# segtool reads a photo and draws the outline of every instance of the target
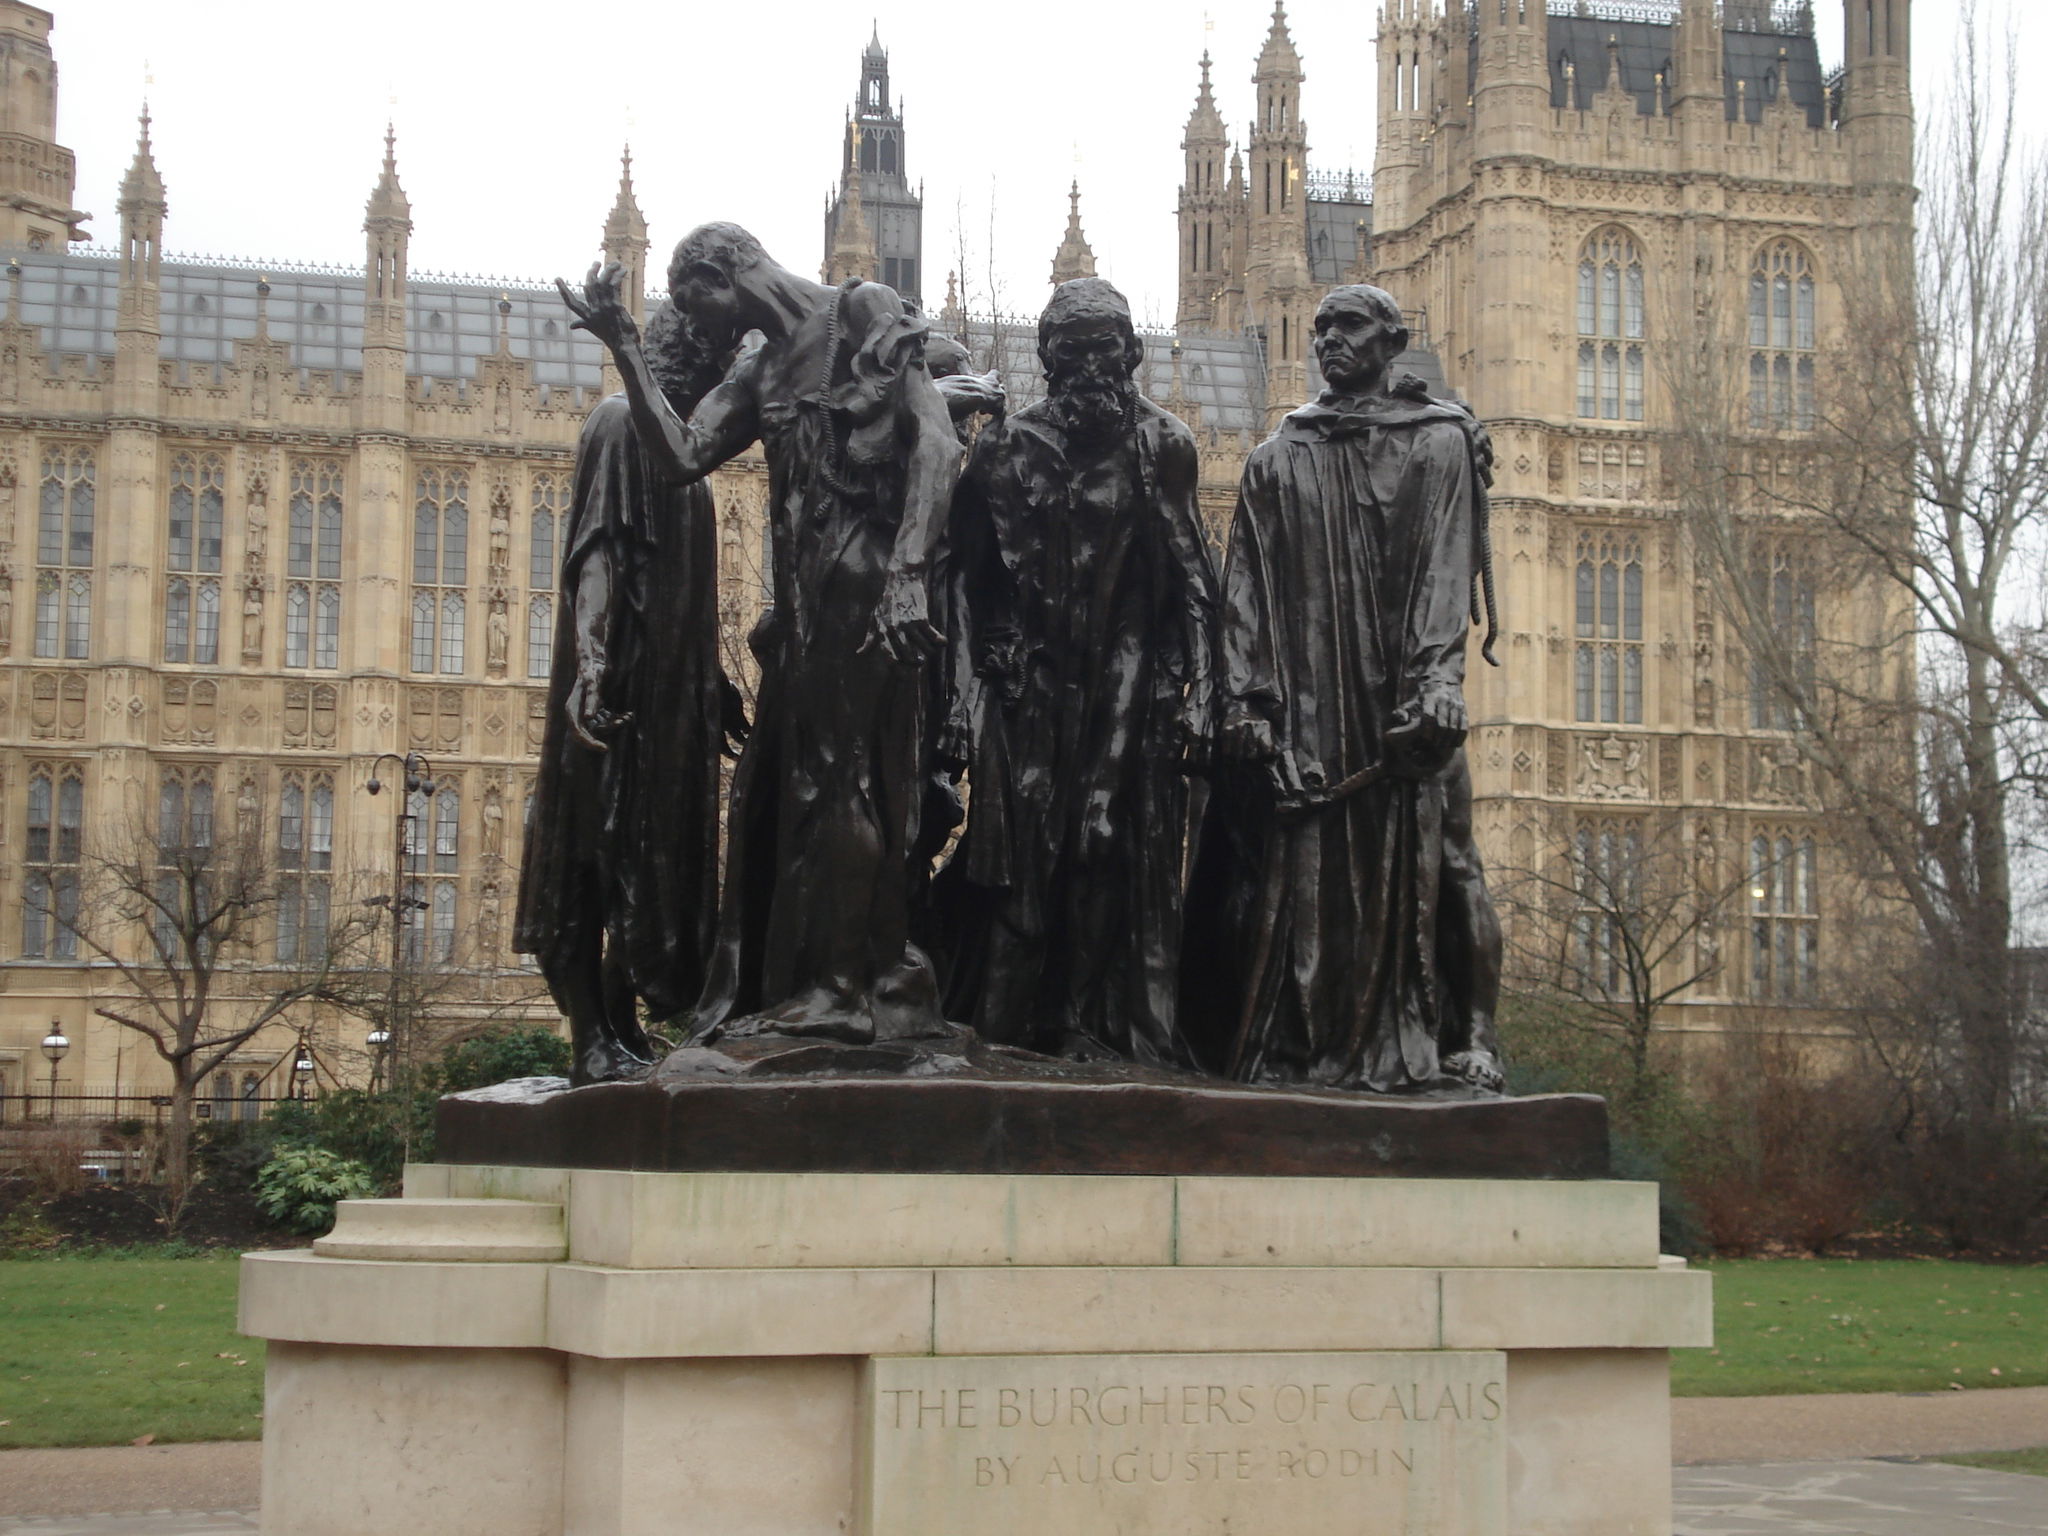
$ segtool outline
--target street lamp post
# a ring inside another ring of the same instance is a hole
[[[52,1019],[50,1033],[41,1041],[41,1050],[50,1064],[50,1119],[54,1123],[57,1117],[57,1099],[59,1064],[68,1051],[70,1043],[62,1030],[61,1021]]]
[[[398,765],[403,788],[394,813],[393,887],[389,895],[370,898],[372,905],[388,905],[392,919],[392,947],[385,1017],[378,1028],[371,1031],[366,1042],[372,1050],[372,1088],[396,1079],[396,1055],[400,1046],[397,1018],[405,953],[405,931],[410,911],[424,909],[427,902],[407,894],[406,865],[411,798],[415,794],[432,795],[435,786],[429,762],[422,753],[383,753],[374,760],[365,788],[374,797],[384,788],[375,771],[387,759]],[[413,844],[416,848],[417,828],[413,828]]]
[[[315,1066],[308,1044],[302,1036],[298,1045],[293,1066],[294,1093],[297,1098],[303,1100],[311,1098],[311,1087]]]

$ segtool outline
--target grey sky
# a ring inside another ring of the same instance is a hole
[[[362,206],[377,173],[386,116],[397,122],[400,172],[414,209],[413,268],[539,279],[584,269],[615,191],[620,143],[633,141],[637,189],[659,251],[705,218],[737,219],[792,267],[814,268],[821,256],[821,216],[870,13],[820,1],[569,6],[532,0],[361,0],[331,7],[267,0],[40,0],[56,13],[61,139],[78,153],[79,197],[101,242],[118,236],[114,205],[146,88],[171,209],[166,248],[273,260],[360,263]],[[973,297],[987,303],[992,226],[996,286],[1006,309],[1036,310],[1065,221],[1067,181],[1080,178],[1084,225],[1104,272],[1125,287],[1142,319],[1171,320],[1180,131],[1192,103],[1202,49],[1213,52],[1220,109],[1239,135],[1252,110],[1251,70],[1271,17],[1267,4],[1048,0],[982,5],[870,0],[905,110],[910,174],[925,186],[927,297],[937,300],[964,236]],[[1302,100],[1315,168],[1369,170],[1374,136],[1373,0],[1295,0],[1287,14],[1308,75]],[[1947,58],[1964,0],[1917,0],[1916,80],[1924,101]],[[1840,60],[1841,5],[1817,0],[1824,60]],[[2039,53],[2048,25],[2035,15],[2023,23],[2022,44]],[[2031,126],[2048,126],[2048,99],[2027,104]]]

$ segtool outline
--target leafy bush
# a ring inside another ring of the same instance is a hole
[[[573,1060],[569,1043],[546,1026],[528,1026],[485,1033],[450,1047],[437,1063],[427,1066],[420,1075],[423,1088],[436,1095],[469,1091],[524,1077],[554,1075],[567,1076]]]
[[[256,1177],[256,1190],[259,1203],[272,1218],[295,1231],[315,1233],[328,1229],[333,1223],[336,1204],[342,1199],[368,1197],[377,1190],[370,1172],[363,1164],[322,1147],[298,1144],[280,1145]]]

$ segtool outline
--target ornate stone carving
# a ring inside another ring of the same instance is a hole
[[[1645,801],[1651,795],[1641,738],[1610,735],[1602,737],[1584,737],[1580,739],[1581,764],[1574,792],[1583,798],[1611,801]]]

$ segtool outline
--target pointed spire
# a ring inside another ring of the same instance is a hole
[[[152,120],[146,99],[140,112],[138,141],[134,157],[120,187],[119,211],[125,215],[144,210],[161,215],[167,211],[164,184],[155,164],[150,131]]]
[[[637,201],[632,178],[632,158],[629,143],[622,149],[620,181],[616,198],[604,227],[604,245],[608,251],[616,244],[647,240],[648,226]]]
[[[1275,0],[1270,29],[1258,59],[1255,79],[1274,73],[1300,73],[1300,59],[1291,39],[1284,11],[1284,0]]]
[[[871,39],[865,50],[865,56],[873,58],[881,58],[886,56],[886,51],[879,40],[878,19],[871,19]]]
[[[873,277],[877,266],[875,244],[864,214],[861,197],[861,177],[856,169],[846,174],[833,226],[833,236],[822,274],[824,282],[838,284],[851,277]],[[853,133],[856,166],[861,130],[857,124]]]
[[[389,220],[403,223],[410,230],[410,205],[398,178],[395,156],[395,126],[387,121],[385,150],[380,177],[366,206],[366,220]]]
[[[1064,237],[1055,254],[1051,279],[1054,285],[1077,278],[1095,276],[1097,271],[1095,258],[1083,232],[1078,208],[1079,198],[1077,179],[1070,185],[1070,213]]]
[[[1215,102],[1211,81],[1211,56],[1205,49],[1200,62],[1201,75],[1196,102],[1189,117],[1183,145],[1221,142],[1226,136],[1225,125]]]

